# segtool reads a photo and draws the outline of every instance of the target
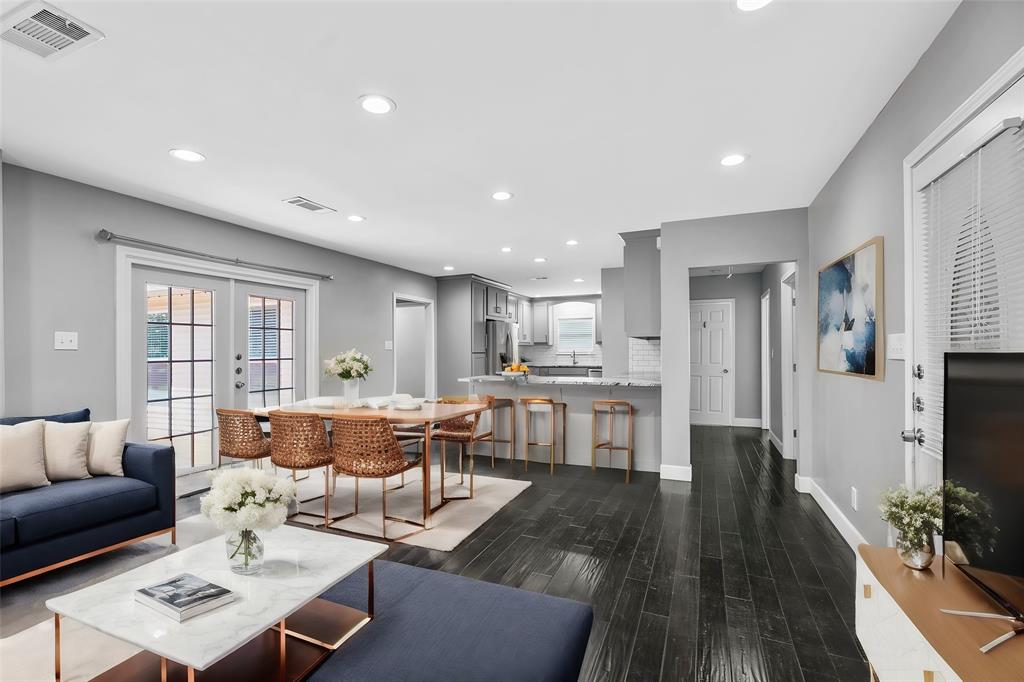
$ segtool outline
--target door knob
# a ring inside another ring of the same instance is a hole
[[[244,387],[246,385],[245,382],[241,381],[236,381],[235,383],[235,387],[236,389],[240,389]]]
[[[729,372],[729,370],[728,369],[724,369],[722,370],[723,374],[728,374]]]

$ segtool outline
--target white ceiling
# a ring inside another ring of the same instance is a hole
[[[957,2],[777,2],[756,13],[740,14],[729,0],[678,3],[412,2],[96,2],[57,0],[57,5],[106,33],[107,39],[52,64],[4,43],[2,55],[2,149],[12,163],[434,275],[446,264],[504,281],[529,295],[598,291],[601,267],[621,265],[620,231],[651,228],[669,220],[807,206],[951,15]],[[355,99],[368,92],[384,93],[398,102],[397,113],[376,118],[360,110]],[[338,213],[315,216],[280,201],[297,193],[336,208]],[[203,164],[185,164],[166,155],[173,146],[199,150],[209,159]],[[734,150],[751,155],[746,165],[724,169],[717,160]],[[499,188],[516,193],[511,201],[496,203],[489,195]],[[369,218],[359,226],[345,220],[350,212]]]

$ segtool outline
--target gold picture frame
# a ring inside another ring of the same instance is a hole
[[[818,276],[818,309],[816,335],[817,355],[817,368],[819,372],[883,381],[885,373],[884,291],[884,239],[877,235],[819,269]]]

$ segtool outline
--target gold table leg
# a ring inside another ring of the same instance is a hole
[[[54,614],[54,647],[55,682],[60,682],[61,678],[61,663],[60,640],[60,615],[57,613]]]
[[[166,657],[161,657],[161,682],[167,682],[167,661]]]

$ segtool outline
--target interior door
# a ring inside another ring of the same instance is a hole
[[[216,422],[213,411],[231,394],[229,361],[231,345],[230,323],[231,311],[230,281],[135,266],[132,273],[131,418],[129,440],[139,442],[169,442],[175,449],[176,470],[179,475],[216,466]]]
[[[690,308],[690,422],[698,424],[731,425],[733,416],[733,392],[734,388],[733,363],[733,301],[691,301]]]
[[[285,405],[306,398],[305,375],[305,291],[238,281],[235,285],[234,305],[235,309],[234,349],[231,358],[231,403],[237,410]]]

